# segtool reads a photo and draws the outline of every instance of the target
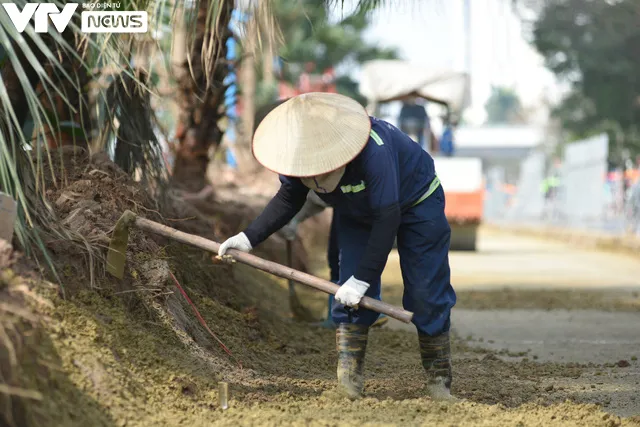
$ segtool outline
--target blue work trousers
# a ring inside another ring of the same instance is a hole
[[[445,199],[442,187],[438,187],[427,199],[403,213],[397,236],[397,242],[404,285],[403,304],[404,308],[414,313],[413,322],[419,333],[435,336],[450,330],[450,312],[456,301],[456,296],[450,281],[450,269],[448,257],[450,243],[451,229],[444,213]],[[345,283],[355,272],[368,243],[371,226],[340,214],[337,226],[340,254],[339,275],[341,284]],[[371,325],[378,319],[378,313],[360,307],[351,314],[351,323]],[[332,309],[332,319],[336,324],[349,322],[349,314],[343,305],[334,301]],[[381,286],[380,277],[371,284],[365,295],[380,300]]]

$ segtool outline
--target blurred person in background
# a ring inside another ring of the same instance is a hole
[[[615,187],[615,199],[614,216],[620,217],[625,215],[625,205],[627,197],[628,192],[626,183],[625,178],[624,169],[620,168],[615,170],[612,174],[612,180]]]
[[[625,209],[626,213],[627,231],[633,234],[640,235],[640,180],[637,180],[628,190]]]
[[[560,185],[560,181],[558,177],[554,172],[543,180],[542,185],[542,191],[544,198],[545,202],[544,207],[544,218],[551,218],[555,216],[556,208],[555,204],[557,197],[558,189]]]
[[[398,120],[400,130],[414,139],[423,149],[428,150],[431,143],[430,120],[423,101],[419,100],[415,97],[411,97],[403,103]]]
[[[442,135],[440,139],[439,148],[440,153],[448,157],[453,156],[455,150],[454,143],[454,131],[457,126],[457,122],[454,118],[453,120],[449,114],[443,118],[444,125],[444,129]]]

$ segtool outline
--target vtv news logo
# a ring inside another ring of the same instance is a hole
[[[18,32],[23,33],[33,17],[35,33],[48,33],[49,18],[57,31],[61,33],[65,30],[77,8],[78,3],[66,3],[61,12],[54,3],[27,3],[21,12],[17,5],[13,3],[1,3],[4,9]],[[81,31],[85,33],[146,33],[148,29],[148,16],[146,11],[108,11],[82,11],[81,16]]]
[[[16,28],[18,32],[22,33],[26,28],[32,18],[35,14],[35,23],[34,28],[37,33],[44,33],[48,32],[48,23],[50,18],[56,29],[61,33],[66,28],[78,6],[77,2],[66,4],[61,12],[55,4],[49,3],[26,3],[22,11],[19,10],[17,5],[13,3],[1,3],[5,11]]]

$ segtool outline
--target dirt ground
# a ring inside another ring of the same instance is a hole
[[[103,275],[99,269],[90,274],[88,260],[60,250],[55,253],[68,285],[66,299],[62,299],[55,286],[24,272],[35,268],[24,260],[7,263],[0,276],[0,289],[11,304],[0,305],[0,331],[10,331],[0,337],[2,377],[10,387],[0,388],[2,425],[35,426],[371,425],[568,426],[640,426],[640,418],[625,412],[626,419],[610,412],[609,406],[617,394],[592,379],[628,373],[639,363],[628,358],[629,367],[607,364],[543,361],[504,349],[487,348],[479,339],[458,334],[453,344],[454,383],[452,389],[458,403],[439,403],[426,398],[415,331],[388,327],[372,331],[366,359],[365,399],[355,402],[337,399],[333,395],[336,361],[334,332],[293,321],[288,311],[286,282],[243,266],[214,263],[209,255],[135,232],[128,252],[126,280],[118,281]],[[142,214],[156,207],[123,177],[108,175],[115,173],[94,163],[71,174],[74,178],[51,194],[54,203],[71,185],[73,198],[57,209],[62,219],[84,214],[75,224],[90,231],[99,240],[109,233],[111,218],[124,208],[136,208]],[[210,207],[198,206],[199,221],[189,222],[175,216],[159,215],[157,219],[212,238],[222,238],[233,232],[233,221],[245,221],[252,209],[236,206],[228,213],[223,199]],[[492,313],[494,298],[473,292],[462,285],[460,292],[461,310],[472,307]],[[383,298],[393,303],[401,293],[401,284],[391,269],[385,272]],[[170,274],[182,285],[213,334],[229,349],[230,356],[198,321]],[[306,305],[320,317],[326,297],[303,290],[299,293]],[[223,411],[219,403],[218,382],[229,383],[229,409]],[[519,294],[495,304],[512,309],[533,299]],[[315,237],[306,246],[310,261],[322,259]],[[275,239],[265,254],[277,260],[283,246]],[[567,299],[556,294],[538,299],[551,306]],[[596,400],[585,384],[593,383],[601,389]],[[76,184],[80,180],[100,179],[100,185]],[[108,187],[129,188],[127,197]],[[605,290],[598,304],[609,298]],[[632,303],[625,314],[635,313]],[[617,301],[610,310],[617,311]]]
[[[460,340],[454,343],[454,394],[464,400],[454,404],[436,403],[425,397],[415,334],[391,329],[372,331],[367,357],[366,399],[357,403],[332,397],[335,366],[332,332],[249,313],[241,315],[190,289],[191,295],[208,323],[243,365],[242,371],[218,348],[211,346],[203,351],[190,346],[170,329],[146,313],[131,313],[116,296],[85,291],[65,302],[51,295],[54,309],[43,311],[49,318],[37,347],[38,357],[28,363],[47,375],[30,376],[30,388],[43,391],[43,399],[29,405],[35,425],[115,425],[119,426],[182,425],[415,425],[435,423],[449,425],[638,425],[637,421],[608,414],[600,406],[565,402],[573,397],[569,390],[551,391],[546,384],[579,379],[589,369],[587,365],[504,361],[492,351],[470,347]],[[217,381],[229,382],[230,410],[222,411],[218,402]],[[238,278],[251,282],[269,280],[246,270],[237,272]],[[285,288],[272,283],[275,288],[285,295]]]
[[[501,359],[516,363],[525,359],[542,363],[583,364],[583,372],[579,378],[544,380],[545,388],[550,387],[550,393],[566,396],[575,401],[597,403],[616,414],[629,416],[640,414],[640,365],[637,360],[640,350],[640,336],[637,332],[640,321],[640,264],[637,257],[580,249],[570,244],[481,230],[478,254],[452,253],[453,282],[457,289],[458,301],[452,317],[453,330],[469,345],[496,352]],[[400,303],[401,288],[392,284],[398,283],[397,254],[393,254],[383,279],[390,290],[382,295],[385,299]],[[391,322],[390,327],[412,330],[397,322]]]
[[[458,300],[452,316],[453,330],[469,347],[490,352],[503,361],[516,364],[529,360],[544,369],[547,363],[556,363],[560,366],[581,366],[580,377],[548,376],[540,381],[554,399],[566,398],[577,402],[594,403],[617,415],[632,416],[640,414],[640,336],[636,332],[640,323],[640,264],[637,257],[577,248],[573,245],[483,229],[480,234],[479,252],[451,252],[452,280],[457,291]],[[383,275],[383,300],[400,305],[402,297],[402,282],[397,253],[393,251]],[[392,320],[388,328],[413,332],[414,327]],[[322,310],[324,299],[311,305],[316,310]],[[320,274],[327,274],[326,268],[320,268]]]

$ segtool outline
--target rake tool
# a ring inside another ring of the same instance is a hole
[[[130,228],[134,226],[141,230],[149,232],[217,254],[220,244],[202,237],[186,233],[136,215],[132,211],[126,210],[116,224],[110,244],[107,257],[107,272],[120,279],[124,277],[125,260]],[[335,294],[339,286],[331,282],[258,257],[254,255],[233,249],[227,252],[232,260],[242,263],[285,279],[297,282],[329,294]],[[358,305],[373,311],[384,314],[405,323],[410,323],[413,316],[413,313],[375,299],[364,296]]]

